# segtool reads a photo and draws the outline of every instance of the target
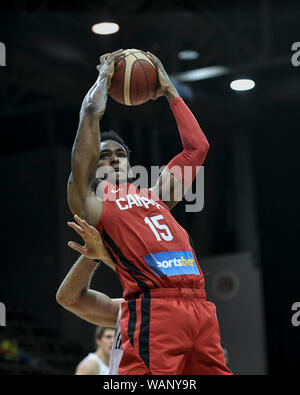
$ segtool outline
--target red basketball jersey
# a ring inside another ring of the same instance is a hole
[[[137,189],[133,184],[123,183],[116,185],[104,180],[104,198],[101,216],[96,227],[100,232],[104,242],[109,251],[116,265],[116,271],[124,290],[123,296],[126,300],[132,298],[136,295],[154,288],[191,288],[204,289],[204,279],[195,253],[191,245],[189,235],[179,224],[172,215],[168,207],[151,191],[147,189]]]

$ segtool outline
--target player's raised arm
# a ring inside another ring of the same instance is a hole
[[[88,220],[91,224],[95,224],[98,220],[102,209],[101,202],[89,186],[91,182],[95,177],[96,173],[100,150],[100,133],[99,122],[105,112],[109,85],[114,72],[114,66],[115,58],[121,54],[123,50],[119,50],[112,53],[101,56],[98,68],[99,74],[95,83],[88,92],[84,99],[81,107],[79,125],[72,150],[71,162],[72,172],[69,179],[68,186],[68,203],[71,211],[76,214]]]
[[[154,55],[148,52],[148,55],[156,66],[158,71],[160,86],[154,99],[162,96],[166,97],[175,118],[180,135],[183,147],[183,151],[171,160],[163,171],[152,190],[167,204],[170,209],[174,207],[181,199],[187,190],[191,185],[195,177],[197,172],[204,161],[209,148],[209,144],[195,117],[186,105],[183,100],[179,95],[176,89],[170,80],[160,60]]]

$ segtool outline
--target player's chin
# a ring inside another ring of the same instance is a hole
[[[119,174],[119,176],[118,181],[121,182],[129,182],[128,179],[128,174],[126,173],[123,173]]]

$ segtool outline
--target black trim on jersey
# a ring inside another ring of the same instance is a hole
[[[118,333],[115,345],[115,349],[121,350],[122,348],[122,340],[121,331],[118,332],[120,333]]]
[[[116,265],[118,265],[118,262],[115,257],[110,250],[111,249],[107,249],[112,260],[115,264]]]
[[[136,324],[136,300],[132,300],[128,301],[129,316],[128,327],[128,333],[131,345],[134,347],[134,336]]]
[[[196,252],[194,243],[189,233],[188,232],[189,240],[190,244],[195,253],[196,256]]]
[[[139,339],[139,353],[142,359],[145,363],[148,368],[150,363],[149,350],[150,323],[150,311],[151,301],[150,292],[145,292],[144,294],[144,298],[141,299],[141,319]]]
[[[106,241],[110,247],[115,253],[119,258],[124,266],[127,268],[129,273],[134,279],[137,283],[140,288],[144,290],[148,290],[149,286],[141,279],[140,278],[135,276],[132,272],[134,272],[139,275],[142,276],[152,282],[152,283],[156,288],[160,287],[150,278],[144,274],[137,268],[128,260],[126,258],[120,249],[110,237],[107,233],[103,226],[103,235],[104,241]]]
[[[198,259],[196,252],[194,243],[192,238],[188,232],[187,232],[189,237],[189,241],[192,248],[197,259]],[[203,276],[204,278],[208,273],[206,275],[202,274],[203,275],[200,275],[200,280]],[[199,264],[198,263],[199,269],[200,274],[201,272],[202,270],[201,269]]]

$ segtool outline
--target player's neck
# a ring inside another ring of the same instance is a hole
[[[117,179],[112,181],[108,179],[108,180],[111,184],[118,185],[132,183],[136,180],[133,178],[123,178],[121,179]]]

